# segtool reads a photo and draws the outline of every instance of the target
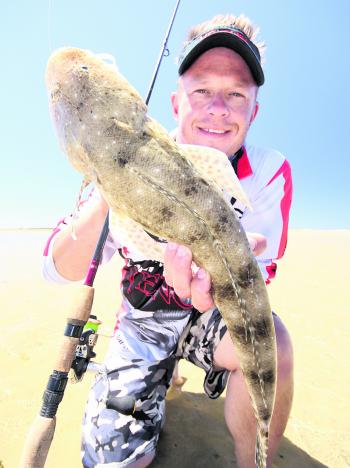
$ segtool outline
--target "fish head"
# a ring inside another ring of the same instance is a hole
[[[77,48],[67,47],[56,50],[49,59],[46,70],[46,81],[51,116],[61,148],[67,154],[70,161],[77,170],[92,180],[91,161],[94,157],[98,157],[108,145],[108,139],[117,144],[113,128],[139,128],[146,117],[147,108],[137,92],[118,71],[115,64],[108,63],[100,56],[89,51]]]

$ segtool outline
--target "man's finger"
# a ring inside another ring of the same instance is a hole
[[[191,291],[192,271],[191,267],[192,261],[192,253],[189,248],[182,245],[179,245],[172,265],[173,269],[173,287],[177,295],[182,298],[187,298],[191,297]]]
[[[201,312],[204,312],[214,307],[215,305],[211,293],[211,281],[209,273],[204,270],[205,269],[200,268],[193,279],[191,284],[191,288],[192,304],[195,308]]]
[[[164,265],[165,267],[166,277],[170,282],[170,284],[174,289],[177,295],[182,298],[188,298],[191,296],[191,292],[192,270],[191,271],[192,255],[190,249],[182,245],[178,245],[174,252],[173,245],[169,245],[166,252]]]
[[[164,255],[164,276],[167,284],[172,287],[173,285],[173,267],[174,259],[176,255],[177,248],[179,247],[178,244],[169,242],[167,246],[166,247]]]

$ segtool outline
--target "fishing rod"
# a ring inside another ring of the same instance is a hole
[[[167,47],[168,40],[175,18],[180,2],[180,0],[178,0],[175,7],[172,17],[172,18],[165,36],[163,46],[161,49],[157,64],[155,68],[154,73],[149,86],[149,92],[148,90],[147,96],[145,100],[146,105],[148,105],[153,89],[158,73],[161,63],[165,53],[165,51],[168,51],[168,56],[169,54]]]
[[[108,213],[100,235],[83,285],[79,285],[76,290],[73,306],[65,328],[64,335],[59,354],[52,373],[49,378],[48,383],[43,395],[43,401],[40,412],[29,431],[24,447],[19,468],[43,468],[48,454],[55,431],[57,409],[62,400],[68,379],[68,375],[73,363],[80,356],[77,352],[83,333],[93,336],[97,331],[99,322],[95,316],[91,316],[94,294],[93,283],[101,260],[104,247],[109,231],[109,218]],[[167,43],[180,2],[177,0],[152,79],[149,88],[145,102],[148,105],[163,57],[167,48]],[[114,408],[131,415],[134,410],[135,402],[131,396],[124,399],[116,399],[113,403]],[[81,376],[86,369],[90,358],[94,356],[92,349],[95,342],[90,342],[90,348],[87,355],[82,354],[83,361],[77,361],[84,364],[78,371]],[[77,372],[77,367],[73,370]]]
[[[84,373],[88,369],[98,373],[98,365],[90,362],[91,357],[95,357],[95,353],[93,353],[93,347],[97,340],[93,335],[97,333],[98,328],[101,322],[98,321],[96,316],[93,316],[92,320],[89,320],[84,329],[80,340],[80,344],[83,348],[82,352],[78,352],[72,364],[72,368],[74,372],[74,376],[73,380],[77,381],[81,380]],[[109,214],[107,214],[105,221],[92,258],[86,279],[84,284],[88,286],[92,286],[102,257],[104,247],[109,231]],[[171,30],[181,1],[177,0],[160,52],[149,86],[145,102],[146,106],[149,103],[162,61],[166,51],[168,51],[167,56],[169,55],[167,45]],[[107,401],[107,406],[112,408],[126,415],[134,414],[135,408],[135,399],[130,396],[114,398],[113,401]]]
[[[92,286],[99,265],[102,257],[103,250],[105,243],[109,230],[109,215],[107,214],[101,233],[96,246],[94,254],[92,258],[86,279],[85,284]],[[145,100],[145,104],[148,105],[153,91],[154,86],[165,52],[167,50],[167,45],[170,34],[178,9],[181,0],[177,0],[177,2],[173,12],[169,26],[164,39],[163,45],[160,51],[159,57],[150,83],[147,95]]]

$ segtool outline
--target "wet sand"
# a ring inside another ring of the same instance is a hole
[[[292,412],[285,434],[274,463],[274,467],[350,467],[350,381],[348,347],[350,340],[350,276],[348,268],[350,261],[350,231],[317,231],[299,230],[291,231],[286,255],[279,263],[277,277],[269,287],[272,306],[287,325],[293,340],[295,356],[295,394]],[[41,253],[47,231],[1,231],[0,302],[2,317],[0,397],[0,460],[5,468],[17,467],[27,430],[40,408],[42,394],[56,356],[74,288],[46,284],[40,277]],[[206,468],[235,466],[231,441],[225,426],[223,415],[223,397],[211,402],[204,395],[202,389],[203,372],[186,362],[181,362],[180,373],[188,378],[181,394],[168,402],[167,422],[161,437],[158,456],[152,467],[195,467]],[[92,375],[86,375],[82,382],[67,387],[64,399],[59,408],[55,435],[46,464],[47,468],[80,467],[80,423]],[[94,311],[103,322],[99,332],[108,335],[112,333],[115,313],[120,298],[118,293],[121,261],[116,258],[99,272],[95,285]],[[107,337],[100,337],[96,348],[98,360],[102,360],[108,341]]]

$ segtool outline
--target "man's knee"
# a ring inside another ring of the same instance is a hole
[[[274,321],[276,334],[277,350],[277,362],[278,370],[277,374],[279,379],[288,379],[292,376],[293,372],[293,351],[292,342],[289,334],[285,326],[281,320],[278,316],[274,316]]]
[[[213,362],[215,368],[224,369],[231,371],[235,371],[240,368],[240,366],[237,354],[232,342],[232,340],[228,331],[227,330],[223,337],[219,343],[214,353],[214,357]]]
[[[277,349],[277,364],[279,377],[283,379],[291,376],[293,372],[293,351],[291,339],[286,328],[279,317],[273,314],[273,317],[275,326]],[[240,368],[239,360],[231,338],[228,331],[227,331],[214,352],[214,367],[221,368],[231,371],[235,371]]]

